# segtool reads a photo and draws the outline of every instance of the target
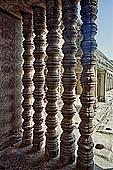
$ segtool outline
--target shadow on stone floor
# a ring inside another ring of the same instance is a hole
[[[95,165],[95,170],[103,170],[103,168],[102,168],[97,165]]]
[[[28,146],[24,148],[19,147],[21,146],[20,143],[19,143],[14,146],[8,148],[3,151],[0,152],[0,170],[75,170],[76,163],[65,166],[60,162],[59,158],[53,160],[49,160],[45,159],[45,155],[44,150],[43,150],[39,152],[32,152],[32,146]],[[95,165],[95,170],[113,170],[113,168],[104,169],[97,165]]]
[[[100,167],[97,165],[95,165],[95,170],[113,170],[113,168],[104,169]]]

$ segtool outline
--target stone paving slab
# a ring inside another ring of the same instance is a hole
[[[8,147],[10,148],[6,149],[5,150],[0,152],[0,170],[75,170],[76,164],[76,162],[70,165],[64,165],[60,162],[59,157],[55,159],[51,160],[47,160],[45,157],[44,152],[44,150],[34,153],[32,153],[32,146],[28,146],[22,149],[20,143],[18,143],[13,147]],[[104,169],[100,167],[97,165],[96,164],[94,170],[104,170]]]
[[[97,144],[100,144],[100,149],[94,149],[95,161],[98,165],[104,169],[109,169],[113,170],[113,90],[112,90],[107,93],[107,102],[105,103],[99,103],[100,108],[99,106],[101,112],[100,113],[98,109],[98,111],[96,117],[95,115],[95,120],[98,119],[98,124],[96,124],[94,131],[93,137],[95,146],[95,148]],[[111,111],[106,110],[107,107],[110,107],[111,109]],[[100,114],[101,115],[100,120],[98,114]]]
[[[94,144],[94,154],[95,164],[96,162],[95,170],[113,170],[113,90],[108,93],[108,94],[106,103],[98,103],[98,105],[99,109],[97,109],[97,113],[94,120],[94,131],[93,136]],[[52,170],[56,168],[56,170],[75,170],[75,164],[63,167],[61,163],[60,164],[59,159],[54,159],[53,161],[49,161],[45,160],[44,154],[43,150],[42,152],[34,153],[31,152],[31,146],[29,147],[24,148],[20,148],[15,145],[14,147],[11,147],[6,150],[2,152],[0,152],[0,163],[2,162],[0,170],[3,170],[2,166],[3,167],[8,167],[4,169],[7,170]],[[80,121],[79,115],[77,112],[73,120],[76,128],[75,128],[74,132],[76,137],[76,144],[80,135],[79,132],[78,128]],[[60,124],[57,129],[57,133],[61,134],[62,130],[60,126]],[[58,115],[58,119],[61,123],[62,116],[61,114]],[[100,148],[96,148],[97,145],[100,145]],[[112,111],[110,113],[109,111],[112,107]],[[77,146],[76,147],[76,151],[78,151],[77,150]],[[76,152],[76,157],[78,153]]]

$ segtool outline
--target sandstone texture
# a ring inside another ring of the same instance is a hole
[[[112,112],[113,106],[113,90],[112,90],[108,92],[107,93],[107,99],[105,103],[101,102],[98,103],[97,107],[97,111],[94,120],[94,132],[93,136],[94,144],[94,149],[95,169],[98,170],[113,170],[113,119],[113,110]],[[51,170],[55,169],[68,170],[73,170],[75,167],[75,163],[71,165],[67,166],[65,166],[59,161],[59,157],[56,159],[51,160],[47,160],[47,158],[45,158],[44,149],[40,152],[34,153],[32,151],[32,146],[30,146],[23,148],[21,146],[21,142],[17,143],[17,144],[13,145],[6,149],[1,151],[0,154],[0,160],[1,170],[5,168],[5,170],[26,170],[30,169],[37,170]],[[74,121],[76,127],[75,129],[76,143],[79,137],[79,133],[78,128],[80,120],[79,115],[77,112],[76,114],[73,121]],[[57,130],[57,131],[60,135],[62,131],[60,125],[60,123]],[[80,104],[78,99],[75,104],[77,105],[78,104],[77,110],[81,109],[80,108]],[[61,122],[62,116],[59,112],[58,117],[59,122]],[[59,100],[59,105],[61,109],[62,104]],[[45,126],[44,124],[44,128],[46,129]],[[45,114],[44,117],[46,116]],[[76,149],[77,151],[77,146]]]

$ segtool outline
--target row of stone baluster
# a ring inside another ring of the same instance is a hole
[[[22,116],[24,121],[22,125],[23,131],[23,135],[22,142],[23,146],[31,145],[32,141],[31,138],[32,134],[31,121],[31,113],[32,103],[31,105],[32,93],[34,99],[33,107],[34,111],[33,120],[34,124],[33,135],[33,151],[41,150],[42,144],[44,140],[44,132],[42,126],[43,120],[42,116],[44,107],[43,103],[44,101],[44,87],[45,81],[47,86],[47,90],[46,94],[47,104],[45,109],[47,114],[46,121],[47,130],[45,135],[46,135],[45,153],[47,157],[52,158],[57,157],[59,152],[58,137],[56,130],[57,125],[56,116],[58,112],[57,102],[58,98],[58,94],[57,90],[59,83],[59,73],[58,75],[60,48],[58,44],[60,40],[59,27],[61,17],[63,22],[64,27],[63,34],[64,43],[62,49],[64,56],[62,62],[63,67],[64,71],[62,78],[62,82],[64,90],[62,97],[63,102],[63,106],[61,111],[63,118],[61,125],[63,132],[60,139],[60,160],[66,164],[75,162],[75,137],[73,132],[74,126],[72,122],[72,119],[76,111],[74,106],[75,98],[75,91],[76,79],[75,68],[77,63],[75,57],[77,49],[76,46],[76,38],[77,32],[76,28],[77,24],[77,0],[62,0],[62,4],[60,7],[58,0],[46,0],[46,8],[38,6],[33,6],[33,15],[26,12],[22,13],[23,19],[23,33],[24,39],[23,46],[24,50],[23,57],[24,61],[23,68],[24,72],[22,82],[24,87],[22,95],[24,99],[22,104],[23,108]],[[83,170],[93,170],[94,165],[93,156],[93,144],[91,136],[93,131],[92,120],[94,115],[93,106],[95,99],[94,100],[95,79],[95,75],[94,68],[96,61],[94,57],[94,52],[97,46],[94,37],[96,33],[97,28],[95,22],[97,11],[97,0],[81,0],[81,14],[83,23],[81,29],[83,40],[81,44],[83,55],[81,60],[83,68],[83,70],[81,78],[81,82],[83,90],[81,97],[82,109],[81,107],[80,114],[81,122],[79,126],[79,130],[81,135],[78,141],[78,152],[77,165],[78,169]],[[45,65],[44,60],[47,53],[47,60],[46,64],[47,70],[46,81],[44,74]],[[47,36],[47,40],[46,55],[45,50],[46,43],[44,35],[46,26],[48,31]],[[34,51],[32,55],[33,45],[32,39],[33,37],[33,29],[35,34],[34,41]],[[34,67],[35,72],[32,81],[32,73]],[[32,86],[34,82],[34,91],[32,92]],[[62,5],[62,11],[59,10]],[[33,64],[33,62],[33,56],[35,60]]]

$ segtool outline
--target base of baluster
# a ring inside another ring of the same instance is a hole
[[[35,152],[40,151],[42,149],[43,141],[36,144],[33,144],[32,151]]]
[[[75,151],[74,149],[72,153],[70,150],[70,155],[68,151],[68,154],[66,151],[68,150],[63,150],[65,149],[61,148],[60,161],[65,165],[71,164],[75,162]]]
[[[24,139],[23,137],[22,142],[22,146],[24,146],[22,147],[27,146],[32,144],[32,140],[30,139]]]
[[[60,158],[61,162],[65,165],[74,163],[75,161],[75,148],[76,150],[75,141],[75,135],[72,133],[70,133],[70,136],[68,133],[64,133],[61,135],[61,139],[60,152]]]
[[[59,152],[58,136],[56,133],[54,133],[54,137],[50,134],[47,132],[46,133],[46,141],[45,152],[46,158],[50,159],[48,158],[54,158],[58,156]]]
[[[22,140],[22,146],[24,147],[32,144],[32,137],[31,128],[29,128],[28,131],[25,131],[24,129]]]
[[[47,148],[45,148],[45,152],[46,158],[50,159],[48,158],[54,158],[58,156],[59,150],[60,149],[52,150],[51,150]]]
[[[93,161],[89,163],[84,163],[79,160],[77,160],[77,162],[75,170],[96,170],[94,165],[94,161]]]
[[[44,142],[44,132],[42,131],[38,132],[40,131],[36,132],[38,131],[34,130],[33,135],[33,147],[32,148],[33,152],[40,151],[42,149]],[[36,127],[35,126],[35,128],[36,128]]]

